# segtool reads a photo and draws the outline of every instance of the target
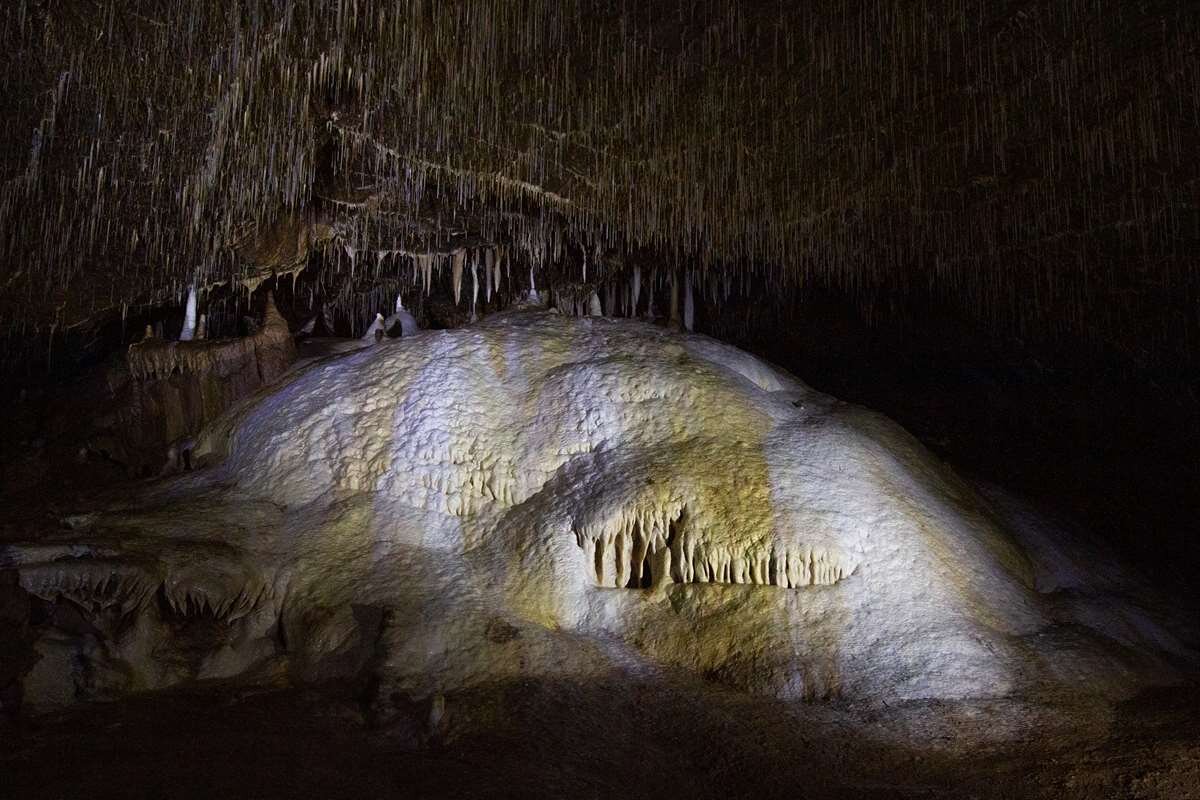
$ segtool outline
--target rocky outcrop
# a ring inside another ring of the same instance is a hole
[[[887,418],[822,395],[762,361],[710,339],[622,319],[581,318],[532,308],[488,317],[475,325],[363,346],[296,371],[206,428],[195,454],[215,456],[204,474],[124,496],[61,520],[66,529],[0,547],[0,569],[17,572],[20,589],[44,605],[33,646],[41,658],[20,680],[30,710],[214,678],[250,683],[265,675],[363,693],[375,720],[403,712],[392,697],[453,695],[517,680],[596,681],[620,664],[640,673],[667,670],[786,700],[915,701],[1029,697],[1033,691],[1106,693],[1120,698],[1175,677],[1192,655],[1172,634],[1168,616],[1120,598],[1094,580],[1103,563],[1026,519],[1003,515]],[[1062,575],[1062,564],[1080,564],[1069,585],[1079,602],[1038,590],[1037,575]]]
[[[275,381],[286,371],[296,355],[288,325],[268,295],[263,327],[251,336],[221,340],[168,342],[152,337],[131,345],[126,356],[131,377],[129,399],[117,412],[117,432],[128,463],[143,472],[186,467],[191,438],[208,422],[236,401]]]

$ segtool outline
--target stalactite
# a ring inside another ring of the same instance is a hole
[[[501,246],[496,249],[496,260],[494,272],[494,291],[499,293],[501,286],[501,268],[502,264],[507,270],[506,248]]]
[[[629,313],[629,317],[636,317],[641,289],[641,270],[640,265],[635,265],[633,269],[631,280],[631,293]]]
[[[485,291],[485,301],[490,305],[492,296],[493,286],[493,274],[495,267],[494,249],[488,248],[485,252],[485,273],[484,277]]]
[[[684,329],[689,332],[693,331],[694,325],[694,304],[690,270],[685,270],[683,286],[684,293],[683,312],[683,316],[682,320]]]
[[[197,319],[197,307],[196,288],[194,284],[189,289],[186,302],[185,315],[182,329],[179,338],[180,341],[189,341],[195,338]]]
[[[478,320],[476,309],[479,291],[478,266],[474,260],[471,265],[472,285],[472,293],[470,315],[470,321],[474,322]]]
[[[461,248],[454,251],[451,256],[451,262],[452,288],[455,306],[460,305],[462,287],[463,271],[466,255],[466,250]]]
[[[424,296],[429,297],[431,291],[433,256],[428,254],[417,257],[421,263],[423,280]]]
[[[673,270],[667,283],[670,295],[669,302],[669,319],[668,323],[670,327],[677,329],[681,327],[680,309],[679,302],[678,270]]]

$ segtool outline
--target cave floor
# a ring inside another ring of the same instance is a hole
[[[458,692],[447,697],[447,732],[432,742],[415,746],[411,720],[371,720],[367,706],[339,691],[211,684],[136,695],[108,703],[92,702],[40,717],[0,721],[0,798],[420,797],[623,798],[654,797],[957,798],[1105,798],[1200,799],[1200,684],[1152,690],[1118,703],[1075,696],[969,701],[914,701],[881,706],[834,700],[793,704],[740,693],[685,675],[653,680],[617,675],[607,680],[576,683],[529,680]],[[103,501],[109,493],[95,486],[88,492],[8,507],[0,539],[30,539],[59,527],[62,512]]]
[[[445,733],[425,746],[415,746],[409,720],[369,723],[358,703],[323,692],[272,688],[196,687],[89,705],[0,727],[0,784],[4,797],[554,797],[593,798],[754,796],[828,798],[1200,798],[1200,688],[1157,689],[1113,706],[1099,701],[1042,698],[1037,704],[1011,700],[962,703],[914,702],[868,708],[839,701],[789,704],[727,691],[693,680],[639,682],[616,678],[582,684],[526,681],[471,690],[447,697]]]

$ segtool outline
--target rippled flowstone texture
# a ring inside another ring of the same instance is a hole
[[[1047,547],[1047,533],[998,495],[986,501],[890,420],[820,394],[758,359],[705,337],[675,333],[643,323],[521,310],[454,331],[424,332],[304,365],[208,427],[191,454],[198,471],[152,484],[116,506],[68,518],[69,531],[0,548],[0,559],[29,597],[34,663],[19,677],[26,703],[40,707],[173,685],[196,678],[277,679],[299,684],[339,682],[366,688],[374,713],[387,716],[389,706],[522,677],[573,681],[674,668],[738,689],[785,698],[891,700],[1000,697],[1047,687],[1079,685],[1120,696],[1170,676],[1183,651],[1152,617],[1132,604],[1088,602],[1105,587],[1084,587],[1077,555]]]

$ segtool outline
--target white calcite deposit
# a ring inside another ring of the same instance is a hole
[[[202,471],[159,484],[131,506],[74,519],[74,532],[9,551],[25,590],[51,602],[66,597],[84,611],[95,633],[42,638],[42,660],[26,680],[35,702],[164,686],[187,678],[249,675],[276,667],[298,682],[377,674],[380,686],[422,696],[506,678],[682,669],[740,688],[786,697],[883,699],[993,697],[1044,685],[1080,682],[1117,691],[1157,677],[1172,637],[1148,622],[1113,645],[1105,615],[1094,610],[1082,625],[1039,592],[1038,569],[1000,514],[896,425],[877,414],[835,400],[733,347],[637,322],[524,310],[453,331],[421,332],[309,364],[211,427],[192,453]]]

